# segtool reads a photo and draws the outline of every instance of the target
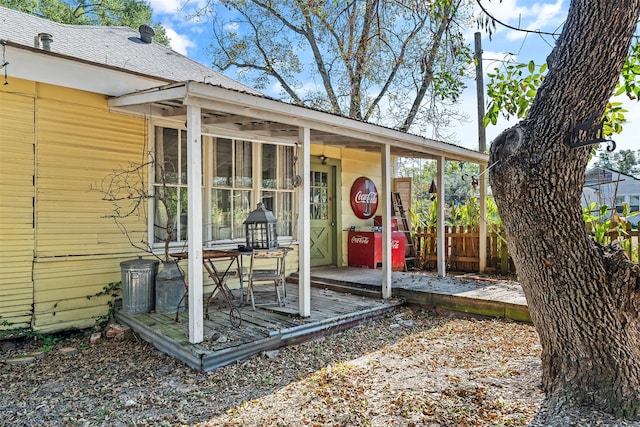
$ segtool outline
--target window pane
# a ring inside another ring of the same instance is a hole
[[[178,184],[179,175],[179,166],[178,147],[179,149],[178,132],[176,129],[161,128],[156,128],[156,183]]]
[[[640,210],[640,196],[630,196],[629,198],[630,202],[629,203],[629,207],[631,212],[635,212]]]
[[[293,147],[287,146],[279,147],[280,151],[279,184],[279,188],[284,189],[293,189],[293,177],[295,173],[294,168],[294,156]]]
[[[212,192],[211,220],[212,228],[212,236],[213,240],[228,239],[232,238],[231,231],[231,190],[213,189]]]
[[[180,171],[181,181],[180,183],[185,185],[188,183],[187,176],[188,178],[187,161],[187,131],[181,131],[180,157],[180,163],[181,167]]]
[[[277,232],[279,236],[293,236],[293,205],[293,193],[289,192],[280,192],[278,199],[278,207],[274,213],[277,219]]]
[[[263,191],[261,194],[261,201],[266,209],[270,211],[275,212],[275,207],[274,209],[276,193],[272,191]]]
[[[311,203],[310,208],[312,220],[327,220],[329,215],[328,206],[328,190],[327,186],[328,174],[325,172],[311,172],[312,185],[310,191]]]
[[[176,235],[177,200],[177,193],[176,188],[167,188],[165,192],[162,187],[156,187],[156,193],[154,199],[154,236],[156,242],[171,241],[176,241]]]
[[[251,191],[234,191],[234,197],[233,204],[234,208],[233,223],[233,238],[238,238],[245,237],[244,222],[248,216],[251,210]]]
[[[252,149],[251,142],[245,141],[236,141],[235,164],[235,186],[237,187],[252,188]]]
[[[177,224],[178,228],[176,234],[176,235],[180,236],[180,241],[186,241],[188,236],[188,188],[184,187],[180,187],[180,199],[179,203],[180,209],[178,217],[180,220]]]
[[[231,186],[233,173],[232,168],[232,141],[229,139],[218,138],[215,142],[214,159],[214,173],[213,184],[217,186]]]
[[[276,180],[277,150],[276,152],[277,146],[268,144],[264,144],[262,147],[262,188],[276,188],[277,184]]]

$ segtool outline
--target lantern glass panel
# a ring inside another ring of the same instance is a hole
[[[251,212],[245,221],[246,241],[247,248],[252,249],[269,249],[278,247],[277,236],[277,221],[270,210],[269,212],[260,202],[257,209]]]

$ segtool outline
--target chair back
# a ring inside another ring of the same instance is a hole
[[[280,248],[274,249],[253,249],[252,254],[253,259],[263,259],[282,258],[286,256],[286,249]]]

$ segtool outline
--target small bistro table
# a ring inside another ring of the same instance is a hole
[[[205,317],[209,320],[209,315],[208,310],[211,299],[220,291],[228,305],[230,311],[229,315],[231,324],[236,327],[240,326],[242,321],[240,311],[233,305],[232,300],[233,296],[226,282],[229,277],[236,274],[239,279],[241,290],[240,299],[242,304],[243,297],[242,292],[243,280],[242,273],[241,256],[251,252],[243,252],[236,249],[225,250],[221,249],[212,249],[208,250],[204,250],[202,256],[202,261],[205,268],[214,285],[214,289],[209,295],[206,300],[205,307]],[[188,252],[175,253],[171,255],[178,262],[188,258]],[[186,299],[188,291],[188,287],[183,270],[179,267],[185,286],[185,294],[182,299]],[[216,267],[215,261],[226,261],[221,268]],[[176,313],[176,322],[178,319],[178,310]],[[180,307],[181,300],[177,307]]]

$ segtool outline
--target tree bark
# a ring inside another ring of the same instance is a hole
[[[571,148],[571,134],[576,125],[601,118],[621,71],[640,12],[640,0],[573,0],[570,6],[567,21],[548,62],[549,70],[526,119],[497,137],[492,144],[490,154],[490,182],[508,238],[509,246],[542,346],[543,387],[546,394],[547,425],[564,425],[563,416],[581,408],[595,409],[633,420],[640,420],[640,267],[629,260],[617,243],[605,247],[598,244],[589,236],[582,218],[580,199],[591,146]],[[581,130],[577,135],[582,142],[593,136]]]

